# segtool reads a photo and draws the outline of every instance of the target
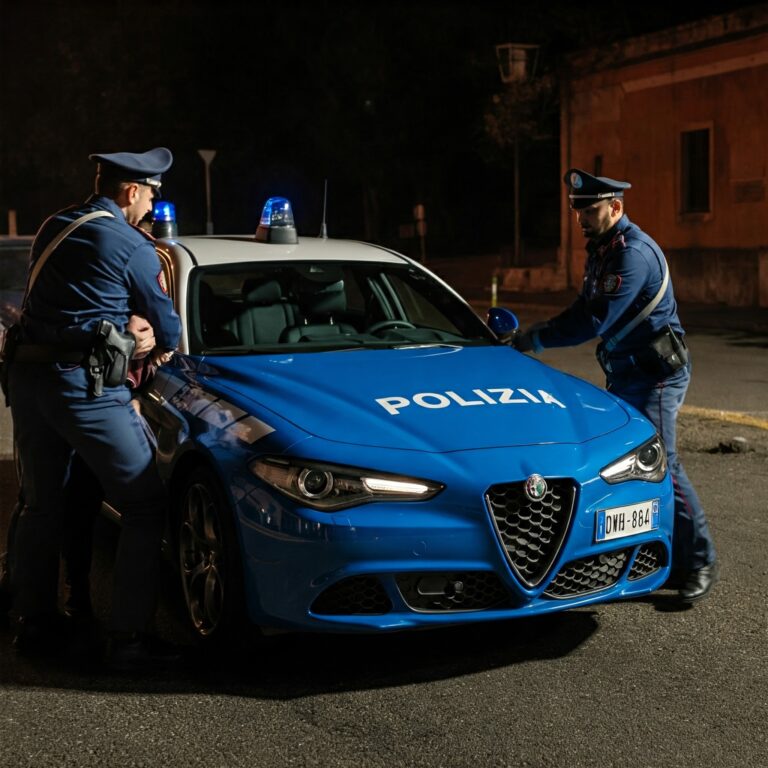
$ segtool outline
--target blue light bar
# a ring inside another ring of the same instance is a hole
[[[296,244],[298,240],[292,208],[289,200],[283,197],[271,197],[266,202],[263,208],[259,225],[256,231],[255,239],[261,242],[284,244]]]
[[[175,238],[178,234],[176,222],[176,216],[175,205],[169,201],[159,200],[153,205],[151,234],[155,237],[160,238]]]
[[[153,211],[153,221],[176,222],[176,215],[175,206],[173,203],[165,201],[159,201],[154,204]]]

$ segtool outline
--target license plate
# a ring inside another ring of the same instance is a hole
[[[597,511],[596,522],[596,541],[601,542],[621,538],[655,530],[659,528],[659,498],[630,505]]]

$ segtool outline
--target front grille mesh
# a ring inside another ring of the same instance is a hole
[[[503,607],[509,604],[509,595],[497,576],[493,572],[476,571],[474,572],[428,573],[405,573],[397,575],[396,581],[405,602],[412,610],[430,612],[485,610],[496,607]]]
[[[574,482],[567,479],[548,480],[548,489],[543,499],[535,502],[528,499],[524,491],[524,483],[514,483],[494,485],[486,493],[487,504],[498,535],[513,571],[527,587],[535,587],[543,580],[559,552],[570,522],[575,496]]]
[[[627,549],[598,555],[570,562],[562,568],[555,578],[545,590],[544,595],[551,598],[562,599],[598,591],[609,587],[616,583],[626,567],[631,549]]]
[[[667,562],[667,550],[660,542],[653,542],[652,543],[640,546],[631,568],[628,577],[629,580],[638,580],[650,575],[664,567]]]
[[[336,583],[323,592],[313,603],[311,609],[315,614],[336,615],[379,615],[387,613],[392,610],[392,604],[381,583],[378,579],[372,576],[357,576],[344,579]]]

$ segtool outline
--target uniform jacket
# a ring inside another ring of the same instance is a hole
[[[100,217],[84,223],[60,243],[43,266],[29,295],[21,321],[24,342],[87,347],[92,340],[99,320],[110,320],[118,329],[124,330],[131,314],[140,314],[148,319],[154,330],[157,346],[174,350],[180,338],[180,320],[164,290],[160,262],[151,242],[127,222],[121,209],[109,198],[94,195],[81,205],[68,208],[55,214],[45,221],[36,236],[31,251],[30,271],[50,241],[71,222],[90,211],[107,210],[113,217]]]
[[[620,331],[638,315],[652,300],[660,289],[667,268],[662,251],[656,242],[623,215],[614,227],[597,241],[590,241],[587,247],[588,254],[582,288],[575,302],[538,332],[538,342],[543,348],[575,345],[599,337],[606,341]],[[678,335],[683,333],[678,316],[671,280],[662,298],[651,314],[618,343],[611,354],[612,358],[628,357],[647,347],[650,340],[669,324]]]

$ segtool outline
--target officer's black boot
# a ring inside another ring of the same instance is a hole
[[[124,632],[113,632],[108,641],[106,660],[109,669],[116,672],[143,672],[169,670],[177,667],[183,658],[180,648],[164,641],[157,636],[141,632],[128,633]]]
[[[13,646],[21,654],[26,656],[57,657],[65,655],[69,649],[70,631],[70,623],[66,617],[57,613],[51,613],[33,616],[20,616],[15,619]]]
[[[67,584],[68,592],[64,607],[65,614],[78,624],[86,624],[94,621],[94,615],[90,595],[90,586],[89,581],[86,577],[85,579],[69,579]]]

